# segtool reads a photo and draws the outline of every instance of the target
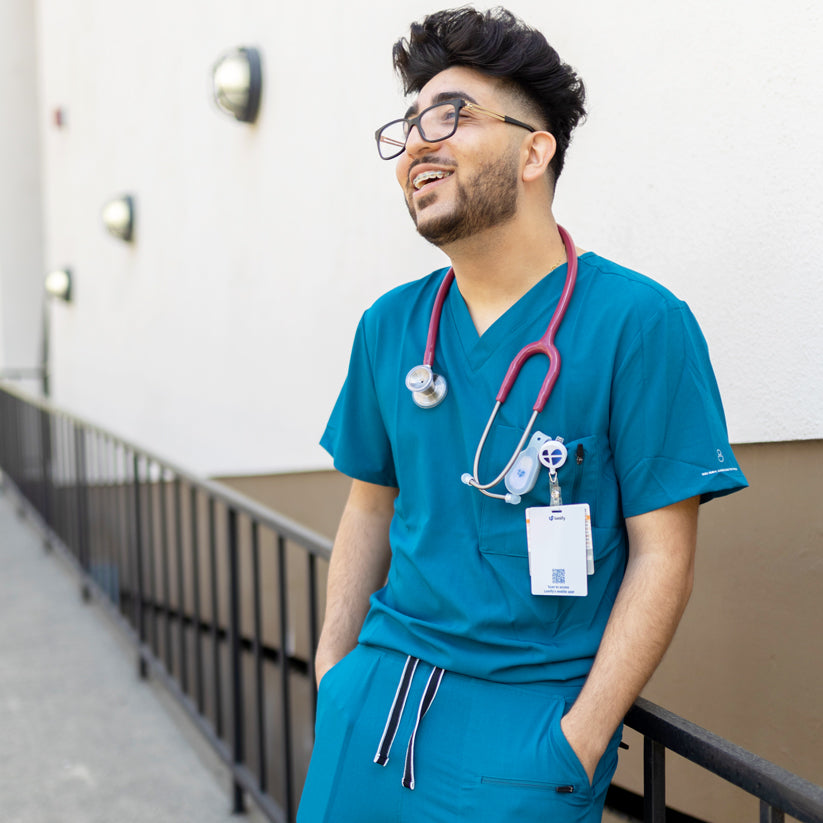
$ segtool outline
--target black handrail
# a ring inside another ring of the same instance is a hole
[[[644,802],[646,823],[665,823],[665,780],[664,757],[666,748],[760,799],[760,823],[779,823],[786,813],[805,823],[823,823],[823,787],[814,784],[643,698],[639,698],[626,716],[625,724],[644,735]]]
[[[308,760],[316,697],[313,655],[320,625],[320,579],[331,552],[330,540],[218,483],[202,479],[140,447],[5,384],[0,384],[0,465],[4,483],[13,484],[51,546],[60,547],[82,572],[84,592],[94,592],[136,642],[140,677],[151,674],[164,683],[232,772],[234,812],[243,811],[246,792],[271,822],[292,823]],[[806,823],[823,823],[823,789],[641,698],[626,717],[626,725],[645,735],[644,798],[646,823],[665,822],[665,752],[667,748],[761,799],[760,823],[781,823],[785,812]],[[263,581],[274,582],[275,596],[264,597]],[[302,650],[291,638],[303,632]],[[298,600],[303,600],[306,612],[295,613]]]

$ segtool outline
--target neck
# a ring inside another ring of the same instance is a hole
[[[551,212],[532,222],[516,216],[512,221],[455,243],[444,249],[452,261],[456,280],[480,336],[503,314],[550,271],[566,261],[565,248]]]

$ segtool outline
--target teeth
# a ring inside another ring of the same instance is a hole
[[[415,189],[419,190],[424,185],[431,180],[445,178],[453,173],[450,171],[427,171],[416,176],[412,182]]]

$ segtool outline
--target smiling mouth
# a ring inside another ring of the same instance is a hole
[[[428,171],[418,175],[413,178],[412,183],[413,187],[417,190],[421,189],[427,184],[433,181],[445,178],[449,176],[454,172],[451,171]]]

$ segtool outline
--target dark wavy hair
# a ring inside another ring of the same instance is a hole
[[[395,42],[392,52],[394,67],[401,77],[406,95],[418,91],[436,74],[452,66],[465,66],[508,82],[517,96],[522,97],[544,120],[543,126],[553,134],[557,143],[556,153],[550,165],[555,181],[562,170],[572,131],[585,116],[585,90],[583,82],[573,69],[563,61],[540,32],[528,26],[506,9],[497,7],[482,13],[471,7],[435,12],[411,25],[409,37]]]

